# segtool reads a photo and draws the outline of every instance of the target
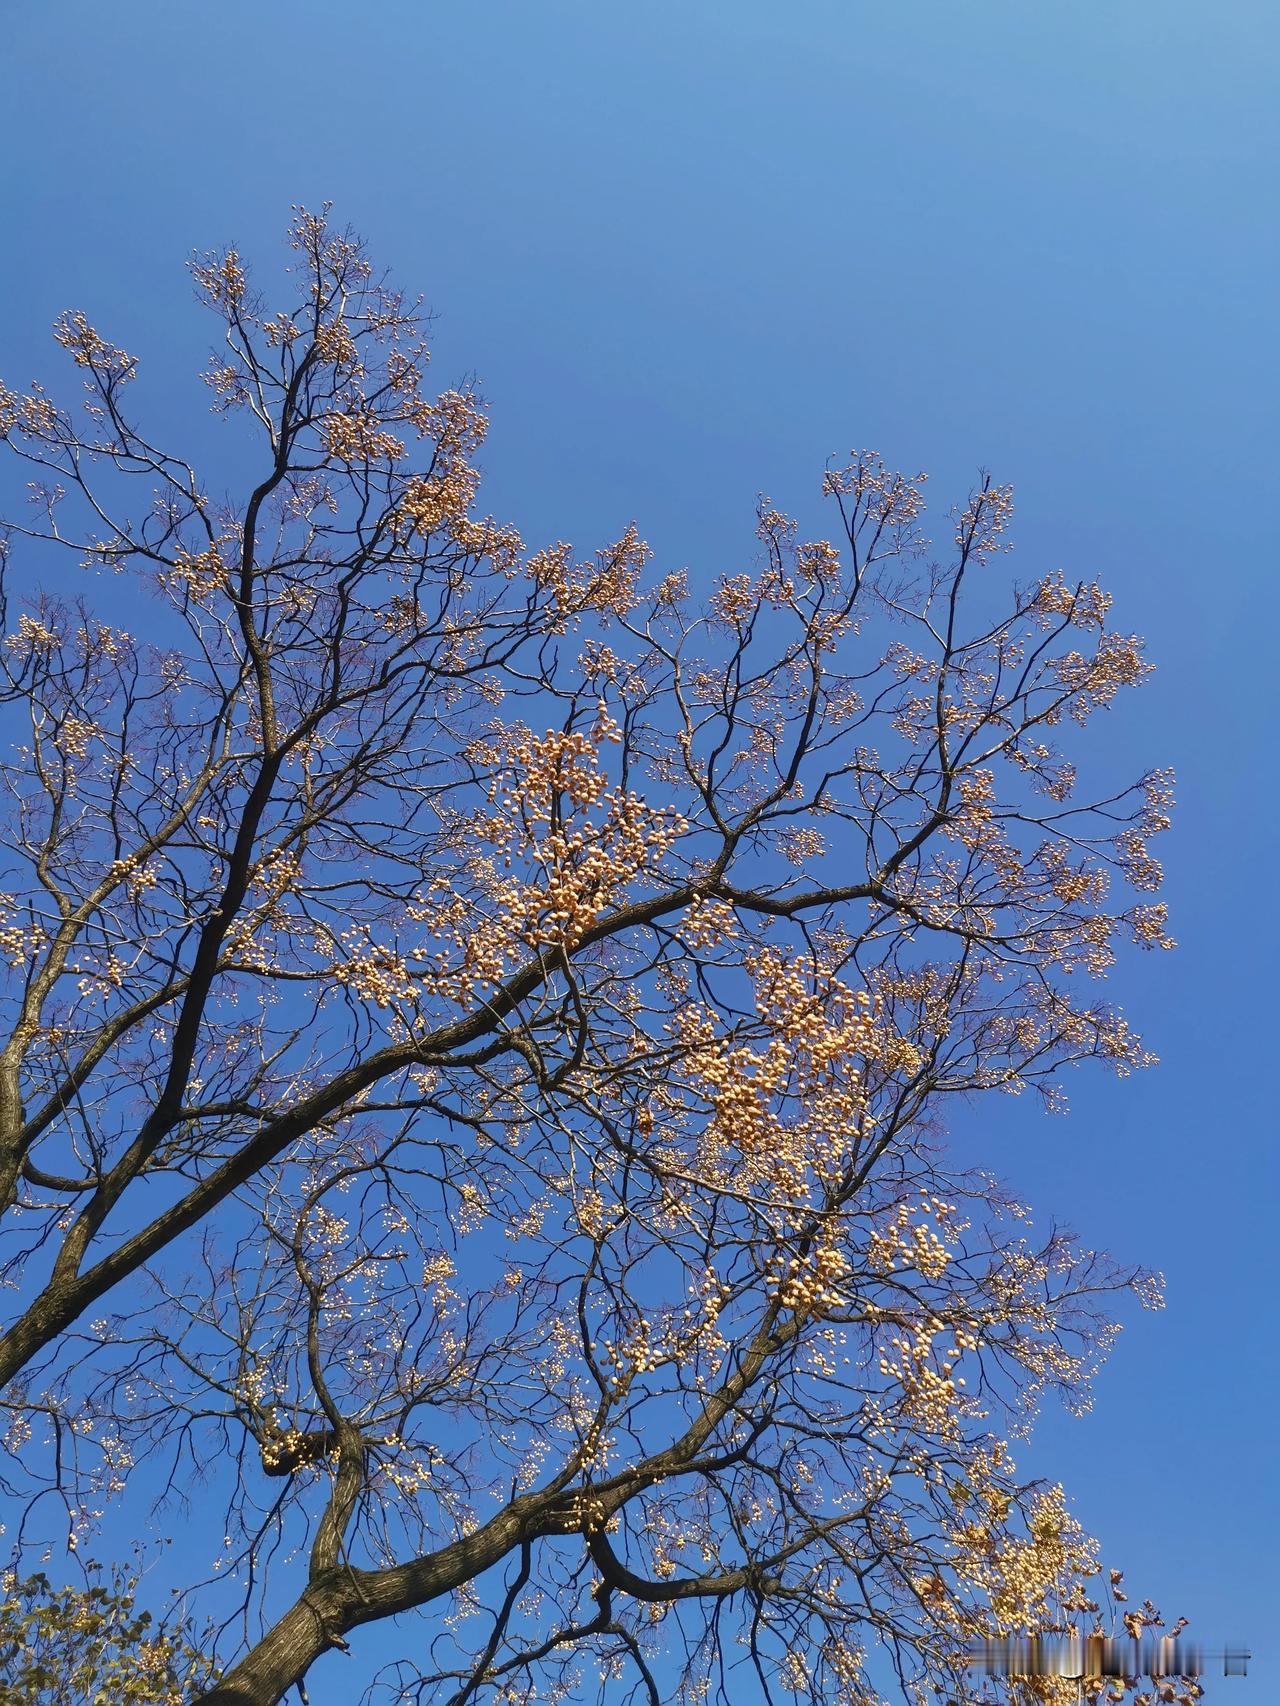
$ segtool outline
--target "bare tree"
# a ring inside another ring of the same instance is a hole
[[[230,251],[193,268],[226,336],[206,375],[248,475],[236,500],[140,434],[125,405],[136,363],[74,314],[55,329],[88,393],[75,416],[40,392],[0,397],[8,446],[32,474],[33,513],[10,532],[38,566],[55,547],[146,597],[146,646],[84,604],[35,593],[5,619],[4,670],[22,750],[9,775],[3,950],[10,968],[0,1078],[5,1260],[13,1306],[0,1349],[18,1541],[84,1531],[103,1496],[130,1498],[133,1466],[158,1463],[175,1501],[201,1484],[233,1663],[207,1701],[274,1703],[363,1624],[414,1610],[427,1637],[380,1679],[390,1697],[438,1702],[620,1696],[733,1699],[742,1665],[762,1692],[853,1704],[962,1685],[965,1644],[989,1630],[1038,1630],[1100,1615],[1085,1586],[1097,1563],[1057,1488],[1020,1482],[1007,1443],[1047,1389],[1079,1403],[1123,1291],[1157,1302],[1157,1283],[1054,1234],[1039,1242],[997,1182],[942,1144],[948,1108],[981,1091],[1054,1095],[1063,1066],[1094,1059],[1125,1073],[1148,1057],[1097,989],[1119,943],[1168,946],[1149,836],[1167,826],[1167,772],[1081,798],[1060,742],[1146,673],[1140,642],[1109,627],[1105,592],[1052,577],[1001,592],[1011,495],[987,477],[950,519],[940,554],[921,536],[922,487],[864,452],[825,476],[834,544],[760,504],[758,562],[695,605],[683,574],[651,575],[636,528],[584,563],[563,543],[536,550],[474,508],[484,413],[467,390],[427,398],[421,322],[350,237],[304,211],[293,225],[295,302],[270,314]]]

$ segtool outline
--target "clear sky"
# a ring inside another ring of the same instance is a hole
[[[329,200],[437,315],[435,371],[442,386],[476,371],[493,408],[485,503],[535,541],[564,537],[589,550],[636,518],[663,571],[687,564],[696,583],[750,560],[755,492],[812,517],[824,458],[858,444],[931,474],[935,500],[961,498],[980,465],[1016,488],[1019,575],[1098,576],[1115,591],[1121,624],[1147,633],[1158,675],[1101,725],[1107,763],[1177,768],[1178,824],[1162,850],[1178,952],[1123,963],[1113,989],[1164,1063],[1127,1083],[1081,1074],[1065,1123],[1017,1103],[961,1116],[957,1148],[1000,1169],[1038,1210],[1169,1276],[1167,1311],[1133,1319],[1082,1422],[1050,1415],[1020,1465],[1063,1478],[1108,1559],[1211,1645],[1229,1637],[1253,1645],[1252,1675],[1213,1690],[1229,1706],[1274,1700],[1278,1681],[1275,1112],[1277,544],[1280,17],[1272,0],[971,0],[967,5],[835,0],[453,0],[84,3],[0,4],[4,264],[0,370],[12,383],[56,376],[46,332],[57,310],[74,305],[141,358],[158,437],[212,443],[198,370],[208,340],[182,267],[190,251],[232,241],[270,278],[292,203]]]

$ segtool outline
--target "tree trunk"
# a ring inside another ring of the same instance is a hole
[[[198,1698],[194,1706],[277,1706],[290,1688],[303,1679],[314,1661],[332,1648],[346,1648],[341,1632],[348,1627],[354,1593],[351,1586],[313,1584],[227,1675]]]
[[[355,1627],[425,1605],[496,1564],[520,1541],[538,1533],[579,1531],[563,1509],[555,1515],[555,1500],[541,1494],[522,1495],[478,1531],[407,1563],[372,1572],[341,1566],[318,1574],[298,1600],[223,1679],[196,1699],[192,1706],[277,1706],[289,1689],[303,1678],[314,1661],[333,1648],[346,1649],[345,1635]]]

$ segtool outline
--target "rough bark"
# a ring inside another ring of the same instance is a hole
[[[275,1706],[325,1652],[346,1647],[345,1637],[354,1627],[427,1604],[493,1566],[525,1537],[566,1525],[563,1515],[556,1523],[557,1504],[540,1495],[517,1500],[474,1534],[406,1564],[374,1573],[340,1566],[315,1577],[298,1600],[227,1675],[198,1699],[197,1706]]]

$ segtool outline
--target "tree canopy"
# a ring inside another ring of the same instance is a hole
[[[83,1585],[56,1588],[42,1570],[24,1578],[10,1569],[0,1580],[0,1703],[9,1706],[149,1706],[179,1706],[211,1680],[210,1666],[200,1650],[200,1639],[185,1618],[167,1619],[167,1627],[158,1628],[150,1612],[137,1607],[138,1576],[118,1568],[109,1574],[90,1562],[84,1572]]]
[[[1011,491],[986,476],[926,539],[924,485],[864,451],[826,469],[820,532],[760,500],[755,562],[702,588],[684,570],[657,570],[636,526],[585,559],[563,542],[532,546],[477,505],[485,413],[473,389],[429,393],[422,318],[326,216],[297,214],[289,302],[269,308],[232,250],[193,265],[222,340],[204,375],[228,427],[227,474],[155,446],[129,408],[137,361],[72,313],[54,331],[85,383],[81,407],[0,390],[0,422],[33,502],[11,522],[1,662],[18,757],[6,776],[0,1139],[7,1316],[0,1354],[17,1547],[85,1536],[104,1502],[202,1494],[191,1519],[220,1563],[201,1590],[225,1611],[209,1702],[270,1705],[370,1622],[415,1612],[412,1655],[381,1673],[384,1696],[461,1706],[472,1700],[796,1698],[849,1705],[980,1692],[963,1655],[985,1633],[1089,1626],[1119,1614],[1061,1488],[1020,1480],[1011,1448],[1046,1392],[1081,1406],[1125,1293],[1156,1306],[1158,1279],[1030,1223],[1028,1212],[946,1131],[952,1110],[990,1091],[1057,1102],[1062,1069],[1088,1060],[1124,1075],[1150,1058],[1102,983],[1120,951],[1170,946],[1151,839],[1169,824],[1170,774],[1081,785],[1084,726],[1148,672],[1140,640],[1112,625],[1107,592],[1054,574],[1007,586]],[[130,633],[110,605],[116,575],[141,616]]]

